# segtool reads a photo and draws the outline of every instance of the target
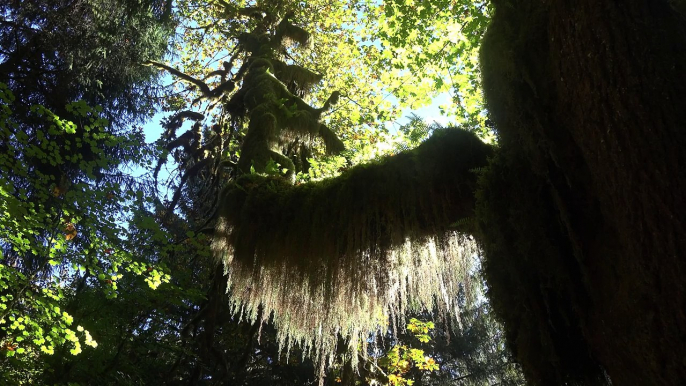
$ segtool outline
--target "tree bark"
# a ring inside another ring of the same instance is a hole
[[[508,336],[530,380],[540,384],[564,383],[570,380],[604,382],[604,370],[615,385],[657,384],[678,386],[686,377],[686,241],[685,232],[686,150],[686,31],[683,17],[666,1],[646,0],[637,1],[585,0],[577,1],[494,1],[495,13],[482,47],[483,80],[488,105],[501,137],[502,151],[486,180],[480,205],[480,218],[487,257],[486,271],[496,311],[504,322]],[[509,203],[498,203],[497,190],[505,188],[517,197]],[[516,229],[517,223],[530,226],[526,233]],[[564,352],[572,347],[578,362]],[[573,375],[581,369],[590,370],[583,376]],[[523,307],[516,311],[508,301]],[[536,233],[546,239],[531,240]],[[511,171],[509,176],[493,172]],[[535,359],[541,352],[550,356]]]

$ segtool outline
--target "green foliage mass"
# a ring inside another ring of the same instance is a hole
[[[104,176],[119,167],[140,160],[125,154],[141,154],[131,149],[138,147],[143,138],[139,132],[125,136],[114,136],[103,131],[107,121],[100,118],[98,112],[83,103],[69,104],[66,109],[81,118],[82,130],[78,134],[74,122],[63,120],[41,106],[32,107],[34,130],[30,132],[18,131],[19,126],[12,113],[14,95],[2,84],[1,142],[9,151],[0,155],[0,196],[1,262],[0,273],[0,339],[3,343],[2,360],[7,365],[1,376],[7,381],[32,383],[45,376],[46,362],[36,359],[47,355],[80,354],[84,344],[96,348],[98,332],[85,327],[91,322],[75,317],[73,302],[84,290],[97,292],[103,300],[117,298],[119,280],[128,272],[144,275],[149,286],[156,287],[168,279],[163,266],[141,271],[142,262],[127,245],[126,236],[128,230],[120,220],[133,208],[130,203],[143,203],[142,194],[135,195],[129,182]],[[70,178],[60,178],[44,173],[43,165],[71,172]],[[100,180],[96,181],[94,173],[100,171]]]
[[[7,84],[21,103],[15,107],[15,114],[26,114],[22,110],[37,103],[48,108],[59,116],[67,117],[64,107],[68,103],[83,99],[91,106],[103,106],[105,118],[120,125],[147,116],[153,111],[153,99],[158,93],[151,69],[139,65],[145,60],[156,59],[164,54],[174,27],[171,12],[171,2],[155,0],[79,1],[38,1],[4,2],[0,6],[4,19],[0,26],[0,44],[3,48],[0,70],[0,82]]]
[[[482,96],[478,49],[492,10],[488,2],[453,1],[449,0],[414,1],[410,0],[390,0],[381,2],[368,1],[364,10],[374,17],[367,18],[365,26],[370,35],[367,39],[371,43],[363,46],[371,66],[386,69],[380,79],[403,104],[415,107],[429,104],[433,96],[446,92],[451,95],[451,103],[440,107],[443,113],[449,116],[465,127],[487,134]]]
[[[4,384],[31,384],[60,383],[73,380],[58,362],[74,364],[72,357],[83,353],[94,357],[110,347],[104,336],[109,325],[80,312],[89,307],[92,299],[102,305],[119,297],[122,284],[137,276],[143,288],[153,288],[170,279],[164,267],[140,256],[128,237],[133,230],[126,219],[145,203],[142,184],[133,177],[121,173],[120,169],[150,161],[151,150],[141,146],[145,139],[140,131],[116,129],[105,116],[121,126],[150,114],[154,83],[151,70],[139,66],[140,60],[162,56],[171,32],[170,8],[165,10],[163,2],[30,2],[4,2],[1,7],[4,19],[0,26],[0,40],[3,50],[0,66],[0,151],[0,343],[0,378]]]

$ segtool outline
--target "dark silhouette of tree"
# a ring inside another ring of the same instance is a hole
[[[483,83],[489,111],[499,135],[500,148],[481,181],[477,216],[486,257],[485,271],[493,307],[506,326],[507,337],[530,382],[541,385],[564,384],[606,384],[606,374],[614,385],[660,384],[679,385],[685,378],[683,334],[686,322],[682,311],[686,302],[683,280],[686,244],[683,219],[686,207],[682,192],[686,186],[685,162],[686,82],[682,72],[686,69],[686,34],[682,2],[656,1],[611,2],[602,0],[573,2],[494,1],[495,12],[482,46]]]
[[[45,106],[64,119],[70,116],[64,109],[66,103],[84,100],[91,106],[103,106],[106,119],[121,124],[138,120],[151,114],[153,107],[151,103],[157,94],[153,69],[139,65],[146,60],[157,60],[165,53],[173,28],[171,1],[163,0],[127,1],[46,1],[40,0],[18,1],[5,1],[0,6],[3,16],[0,27],[0,82],[6,83],[20,102],[27,107],[36,104]]]

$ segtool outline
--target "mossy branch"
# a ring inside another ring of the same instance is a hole
[[[433,307],[454,310],[459,284],[468,274],[467,262],[472,255],[469,239],[449,229],[456,220],[473,215],[477,175],[469,170],[486,165],[492,149],[466,130],[449,129],[439,131],[419,147],[370,164],[354,167],[336,179],[294,186],[282,179],[245,175],[226,188],[222,194],[213,244],[215,255],[225,262],[235,305],[242,304],[250,319],[262,305],[268,314],[272,313],[282,339],[304,340],[306,346],[315,345],[315,350],[325,350],[336,345],[319,336],[316,342],[312,330],[339,331],[359,339],[380,326],[379,315],[390,313],[397,316],[407,307]]]
[[[201,93],[201,97],[198,99],[204,99],[215,100],[224,94],[233,91],[235,84],[232,80],[226,80],[215,88],[211,90],[206,83],[172,67],[160,62],[152,61],[146,61],[143,65],[153,66],[167,71],[174,76],[187,83],[198,88]],[[192,103],[198,102],[197,100]]]
[[[261,180],[252,176],[226,189],[221,217],[232,225],[232,233],[227,241],[234,246],[236,258],[252,262],[256,255],[280,264],[287,255],[307,266],[307,261],[330,255],[354,255],[361,251],[371,250],[386,251],[408,240],[442,234],[458,219],[473,216],[476,175],[469,170],[485,165],[490,148],[469,132],[454,129],[440,131],[416,149],[398,154],[375,163],[355,167],[336,179],[292,187],[273,180]]]

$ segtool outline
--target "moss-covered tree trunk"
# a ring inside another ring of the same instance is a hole
[[[686,195],[686,31],[683,17],[665,0],[616,1],[602,0],[554,1],[494,0],[495,14],[482,48],[483,79],[488,106],[501,136],[502,150],[482,182],[483,189],[478,210],[487,257],[486,272],[495,309],[505,323],[507,335],[529,378],[539,384],[560,384],[564,382],[605,383],[605,371],[615,385],[681,385],[686,377]]]

